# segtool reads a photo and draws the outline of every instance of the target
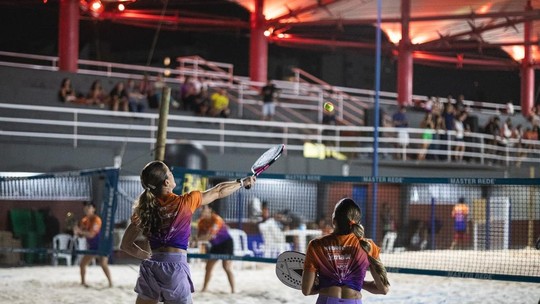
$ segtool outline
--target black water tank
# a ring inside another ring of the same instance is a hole
[[[168,144],[166,145],[164,162],[170,167],[181,167],[189,169],[206,170],[207,168],[207,158],[206,153],[202,145],[189,142],[182,142],[184,143]]]

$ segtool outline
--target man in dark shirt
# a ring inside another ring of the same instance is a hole
[[[264,120],[272,120],[273,117],[275,113],[275,100],[277,93],[278,89],[275,86],[271,81],[268,81],[266,85],[262,88],[261,92],[263,103],[262,113],[263,117],[261,118]]]

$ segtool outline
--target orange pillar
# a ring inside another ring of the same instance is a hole
[[[59,19],[58,48],[58,55],[59,59],[58,66],[61,71],[77,72],[78,65],[77,67],[79,48],[79,0],[60,0]]]
[[[265,18],[263,12],[264,4],[264,0],[255,0],[255,9],[250,18],[250,48],[249,52],[250,76],[251,81],[266,82],[267,78],[268,54],[268,44],[263,32],[266,30],[265,25]]]
[[[406,105],[412,102],[413,72],[413,62],[410,37],[409,36],[409,24],[411,7],[410,0],[401,0],[401,14],[402,18],[401,27],[401,31],[402,37],[398,46],[398,59],[397,82],[397,90],[398,98],[397,100],[399,105]]]
[[[521,108],[522,114],[526,119],[530,116],[534,103],[534,73],[532,55],[532,48],[530,44],[532,37],[532,21],[531,20],[524,22],[524,57],[522,61],[521,68]],[[532,10],[531,0],[528,0],[525,10]]]

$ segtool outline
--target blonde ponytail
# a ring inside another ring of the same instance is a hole
[[[157,197],[161,194],[163,185],[167,177],[167,167],[163,162],[157,161],[153,161],[146,165],[141,172],[141,184],[144,190],[140,195],[134,206],[134,214],[139,220],[138,226],[142,230],[144,235],[154,234],[160,230],[162,224],[162,220],[158,210],[160,205]]]
[[[363,250],[367,253],[370,264],[374,267],[376,272],[380,277],[383,284],[387,286],[390,286],[387,275],[387,272],[384,265],[378,258],[374,258],[370,253],[372,248],[370,242],[364,238],[364,227],[360,224],[356,223],[356,224],[351,225],[351,229],[354,234],[358,237],[360,244]]]

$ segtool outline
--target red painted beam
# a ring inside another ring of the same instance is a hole
[[[105,12],[100,15],[100,19],[118,20],[135,21],[155,22],[156,27],[161,21],[165,24],[194,25],[217,27],[249,29],[249,23],[244,21],[232,19],[217,19],[193,18],[174,15],[166,15],[162,16],[158,14],[140,12],[135,10],[130,10],[122,12]]]

